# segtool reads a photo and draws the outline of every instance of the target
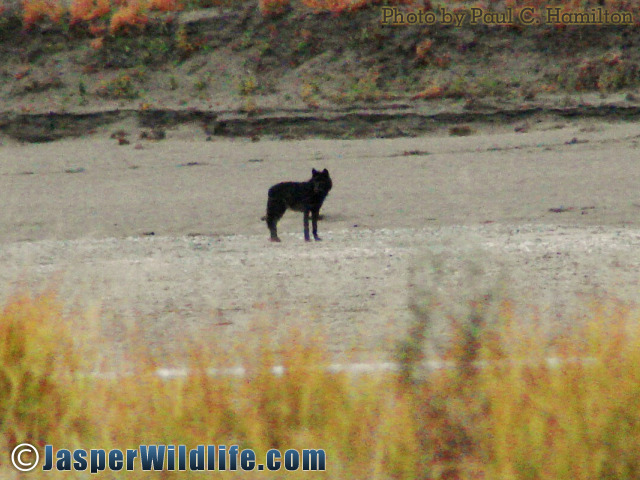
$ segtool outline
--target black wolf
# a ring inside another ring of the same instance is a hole
[[[309,228],[309,215],[311,213],[313,238],[317,241],[322,240],[317,234],[317,223],[320,209],[325,199],[332,187],[332,182],[327,168],[320,172],[312,168],[312,178],[306,182],[282,182],[271,187],[268,192],[267,213],[265,217],[270,233],[272,242],[280,242],[277,233],[277,222],[281,219],[288,207],[295,211],[303,212],[305,241],[310,241]]]

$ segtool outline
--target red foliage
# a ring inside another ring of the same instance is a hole
[[[64,9],[57,0],[23,0],[22,4],[23,8],[23,25],[26,30],[30,29],[37,23],[49,18],[48,19],[55,23],[59,22],[62,16]]]
[[[110,31],[112,34],[126,30],[132,27],[144,27],[148,22],[148,17],[146,13],[145,5],[141,2],[136,0],[130,0],[128,3],[115,12],[111,19],[110,27]]]
[[[345,12],[352,12],[374,5],[382,3],[382,0],[302,0],[302,3],[307,7],[312,9],[317,12],[328,11],[335,14],[339,14]],[[421,7],[425,8],[425,5],[419,0],[388,0],[386,4],[390,6],[397,5],[415,5],[422,3]],[[427,10],[431,8],[430,2],[426,0],[426,8]]]
[[[111,12],[112,6],[110,0],[73,0],[70,6],[70,22],[73,24],[84,21],[91,21],[105,16]]]
[[[184,6],[181,0],[150,0],[148,6],[149,10],[155,10],[164,12],[168,12],[182,10]]]

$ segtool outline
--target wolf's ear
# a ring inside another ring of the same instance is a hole
[[[319,172],[314,169],[316,168],[312,168],[312,176],[316,176]]]
[[[325,175],[328,175],[329,174],[328,169],[325,168],[322,173]]]

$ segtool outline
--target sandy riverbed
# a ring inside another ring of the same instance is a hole
[[[263,141],[219,140],[208,142],[188,126],[168,131],[166,141],[137,141],[135,125],[122,125],[134,134],[132,144],[120,146],[108,135],[116,126],[82,138],[28,146],[5,139],[0,149],[0,189],[3,198],[0,219],[0,292],[4,298],[17,289],[39,290],[54,284],[69,309],[94,312],[103,337],[95,349],[117,351],[130,331],[142,331],[146,342],[170,365],[173,353],[192,338],[214,337],[222,345],[234,345],[269,334],[278,342],[295,325],[323,334],[335,359],[386,359],[409,322],[408,299],[417,289],[433,289],[453,311],[474,293],[497,288],[523,305],[537,305],[551,328],[562,328],[587,297],[608,293],[632,303],[637,300],[640,265],[640,167],[637,148],[640,124],[583,122],[532,124],[526,133],[513,133],[513,127],[490,127],[464,138],[441,134],[409,139]],[[307,180],[312,167],[330,169],[334,182],[319,229],[324,242],[304,244],[301,214],[289,212],[278,226],[283,243],[271,244],[262,217],[268,186],[283,180]]]

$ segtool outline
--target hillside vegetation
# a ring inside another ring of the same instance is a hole
[[[0,94],[5,112],[67,111],[124,108],[186,108],[254,114],[275,109],[309,110],[379,106],[432,106],[440,102],[448,109],[460,107],[474,112],[488,107],[519,109],[542,104],[561,108],[605,101],[635,104],[640,77],[640,38],[636,26],[542,24],[528,27],[514,21],[511,25],[386,25],[381,23],[381,3],[356,0],[262,0],[258,3],[215,0],[69,0],[26,0],[0,12]],[[397,2],[406,12],[420,8],[439,12],[443,8],[461,11],[473,7],[504,9],[504,4],[461,3],[441,4]],[[605,8],[637,14],[637,6],[607,1]],[[562,8],[571,9],[591,5],[567,1]],[[525,3],[513,0],[506,5],[518,9]]]

